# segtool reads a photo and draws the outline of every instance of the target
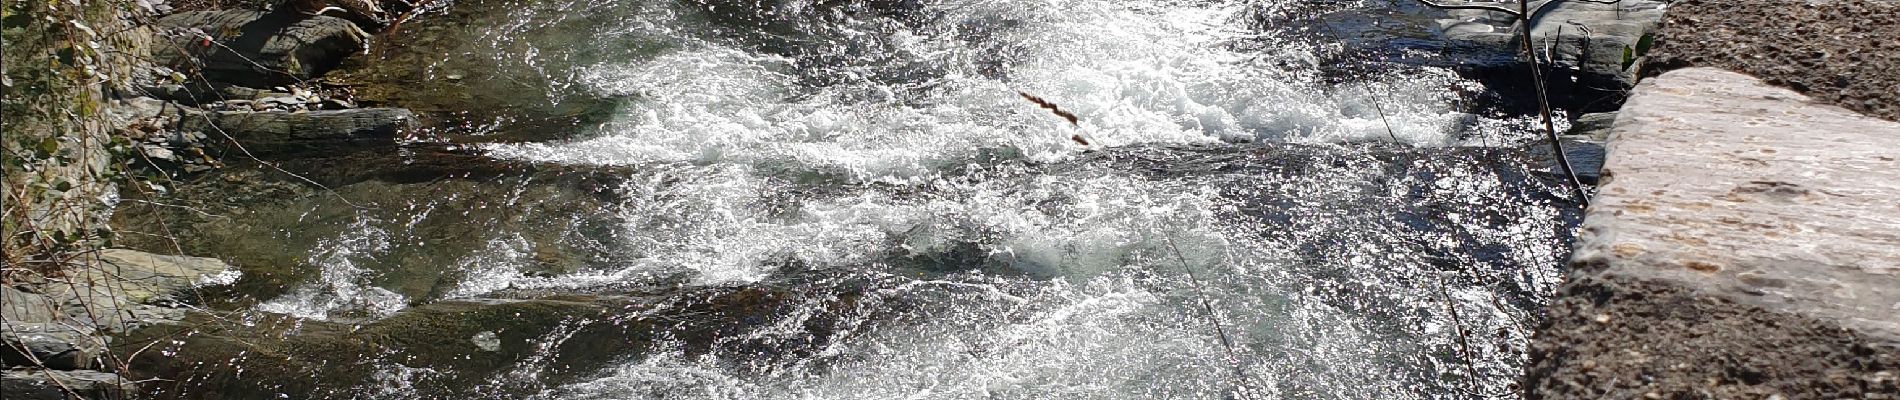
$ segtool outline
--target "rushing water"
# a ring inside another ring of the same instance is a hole
[[[409,221],[366,215],[312,247],[304,263],[322,273],[258,309],[319,319],[343,311],[380,318],[418,302],[524,290],[581,294],[658,278],[685,287],[768,285],[798,271],[819,270],[883,282],[852,310],[801,309],[766,321],[733,321],[735,338],[805,347],[772,357],[741,351],[692,352],[666,340],[602,370],[585,372],[537,390],[541,398],[922,399],[1005,398],[1468,398],[1511,395],[1531,325],[1557,280],[1576,212],[1560,188],[1531,173],[1515,147],[1531,137],[1520,119],[1471,115],[1459,94],[1484,89],[1439,67],[1364,62],[1338,41],[1371,29],[1418,29],[1386,2],[1316,6],[1292,0],[918,0],[832,1],[597,0],[486,4],[507,11],[468,29],[475,43],[426,68],[478,91],[517,93],[524,104],[612,98],[612,116],[560,141],[474,144],[490,157],[547,164],[617,167],[625,179],[596,216],[613,222],[587,236],[608,255],[582,268],[549,275],[525,270],[537,253],[522,232],[496,231],[485,245],[461,255],[454,287],[418,299],[377,287],[368,266],[397,246],[428,244],[405,230],[436,207],[424,198]],[[372,396],[404,397],[415,368],[390,363]],[[1017,92],[1039,95],[1080,117],[1074,126],[1022,99]],[[1321,10],[1375,16],[1342,29],[1314,23]]]

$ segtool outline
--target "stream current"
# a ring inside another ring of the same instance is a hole
[[[1377,61],[1364,43],[1401,43],[1423,20],[1387,1],[1317,5],[1298,1],[1028,0],[556,0],[518,3],[488,0],[453,5],[503,9],[465,29],[476,44],[442,55],[430,73],[535,104],[610,98],[609,116],[561,140],[465,144],[499,160],[624,170],[611,202],[589,214],[585,240],[604,255],[580,268],[552,273],[530,271],[538,252],[521,231],[472,225],[487,244],[461,255],[450,287],[418,295],[381,284],[374,267],[394,247],[428,245],[408,221],[365,215],[308,249],[307,265],[323,272],[256,309],[324,320],[345,314],[378,318],[430,301],[524,292],[594,294],[625,286],[732,287],[827,279],[875,282],[847,307],[817,300],[764,319],[722,322],[723,342],[749,344],[698,352],[665,338],[600,370],[583,371],[532,391],[546,399],[854,399],[1095,398],[1407,399],[1511,397],[1539,309],[1559,281],[1578,207],[1518,149],[1537,137],[1522,115],[1481,115],[1462,97],[1485,88],[1444,67]],[[406,398],[406,381],[431,372],[384,364],[384,381],[364,397]],[[1038,95],[1078,117],[1074,125],[1018,95]],[[1409,45],[1387,45],[1414,58],[1441,57]],[[495,203],[506,208],[534,197],[523,190]],[[420,221],[436,200],[411,199]],[[565,328],[538,340],[559,347]],[[539,373],[525,364],[507,380]],[[612,320],[573,319],[576,326]]]

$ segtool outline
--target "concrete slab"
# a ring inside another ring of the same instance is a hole
[[[1640,83],[1612,126],[1601,183],[1578,237],[1570,274],[1535,341],[1526,380],[1527,398],[1900,398],[1900,124],[1847,111],[1738,73],[1692,67],[1666,73]]]

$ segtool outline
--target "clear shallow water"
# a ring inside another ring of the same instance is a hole
[[[428,298],[410,298],[376,287],[372,263],[395,242],[424,240],[404,233],[404,222],[360,215],[360,228],[320,242],[305,261],[322,274],[258,309],[315,318],[339,314],[384,316],[416,302],[518,291],[589,293],[659,279],[690,287],[772,284],[792,270],[821,269],[894,282],[851,310],[804,309],[766,321],[735,321],[741,332],[725,340],[801,344],[822,329],[822,346],[775,358],[738,350],[694,352],[666,342],[609,367],[538,389],[542,398],[1465,398],[1510,394],[1535,315],[1557,280],[1576,211],[1557,187],[1525,174],[1524,160],[1509,148],[1530,138],[1521,120],[1474,117],[1451,92],[1483,90],[1442,68],[1374,64],[1360,82],[1329,83],[1321,64],[1342,60],[1341,45],[1276,27],[1309,21],[1309,7],[1269,2],[1036,0],[882,2],[838,4],[623,0],[534,5],[474,33],[495,43],[442,61],[444,72],[481,64],[498,90],[526,84],[553,103],[576,97],[619,98],[610,120],[561,142],[478,144],[491,157],[560,165],[618,167],[625,171],[614,200],[596,212],[617,224],[590,237],[613,248],[611,260],[552,275],[527,272],[537,252],[519,235],[496,231],[486,247],[461,256],[455,285]],[[406,397],[412,367],[393,363],[371,397]],[[1018,91],[1045,97],[1080,117],[1075,127],[1018,97]],[[493,379],[495,385],[542,383],[531,365]],[[435,206],[413,202],[418,221]]]

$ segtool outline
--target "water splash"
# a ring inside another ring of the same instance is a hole
[[[322,320],[339,315],[373,318],[385,317],[407,307],[408,301],[404,296],[370,283],[370,272],[357,266],[359,262],[376,257],[390,249],[390,237],[371,217],[359,215],[349,226],[346,235],[318,244],[305,263],[319,268],[319,276],[311,282],[292,289],[289,293],[258,305],[257,309],[261,311]]]
[[[774,2],[782,17],[723,17],[703,2],[595,2],[584,10],[620,12],[623,20],[579,30],[566,13],[537,9],[489,33],[577,28],[585,44],[516,43],[498,52],[560,90],[621,99],[613,119],[570,141],[483,145],[490,156],[552,164],[625,166],[612,214],[616,260],[549,277],[522,275],[529,244],[503,234],[458,263],[467,274],[448,297],[476,297],[514,290],[588,293],[679,274],[685,286],[768,285],[787,268],[843,270],[912,281],[861,301],[870,312],[847,315],[812,354],[784,359],[734,351],[696,352],[666,341],[601,372],[541,391],[545,398],[1231,398],[1241,391],[1264,398],[1461,398],[1506,392],[1522,362],[1534,311],[1554,286],[1575,210],[1506,150],[1453,148],[1479,144],[1505,146],[1530,138],[1518,120],[1465,114],[1448,88],[1473,89],[1449,70],[1396,66],[1349,86],[1330,81],[1316,68],[1341,49],[1256,28],[1257,4],[1194,1],[990,0],[934,2],[894,15],[826,10],[816,1]],[[338,309],[336,298],[379,298],[348,257],[376,253],[379,232],[368,227],[315,253],[327,283],[296,290],[264,308],[320,318]],[[724,332],[724,341],[803,340],[819,306],[812,305]],[[1206,272],[1216,317],[1230,327],[1246,378],[1236,378],[1188,287],[1186,267]],[[592,60],[548,62],[539,46],[611,47],[618,43],[641,49]],[[1045,97],[1078,115],[1080,130],[1017,97],[1018,90]],[[552,379],[530,364],[497,382],[515,384]],[[1080,131],[1098,145],[1087,153],[1068,139]],[[1163,255],[1169,243],[1179,243],[1188,266]],[[1400,144],[1365,144],[1387,140],[1387,123]]]

